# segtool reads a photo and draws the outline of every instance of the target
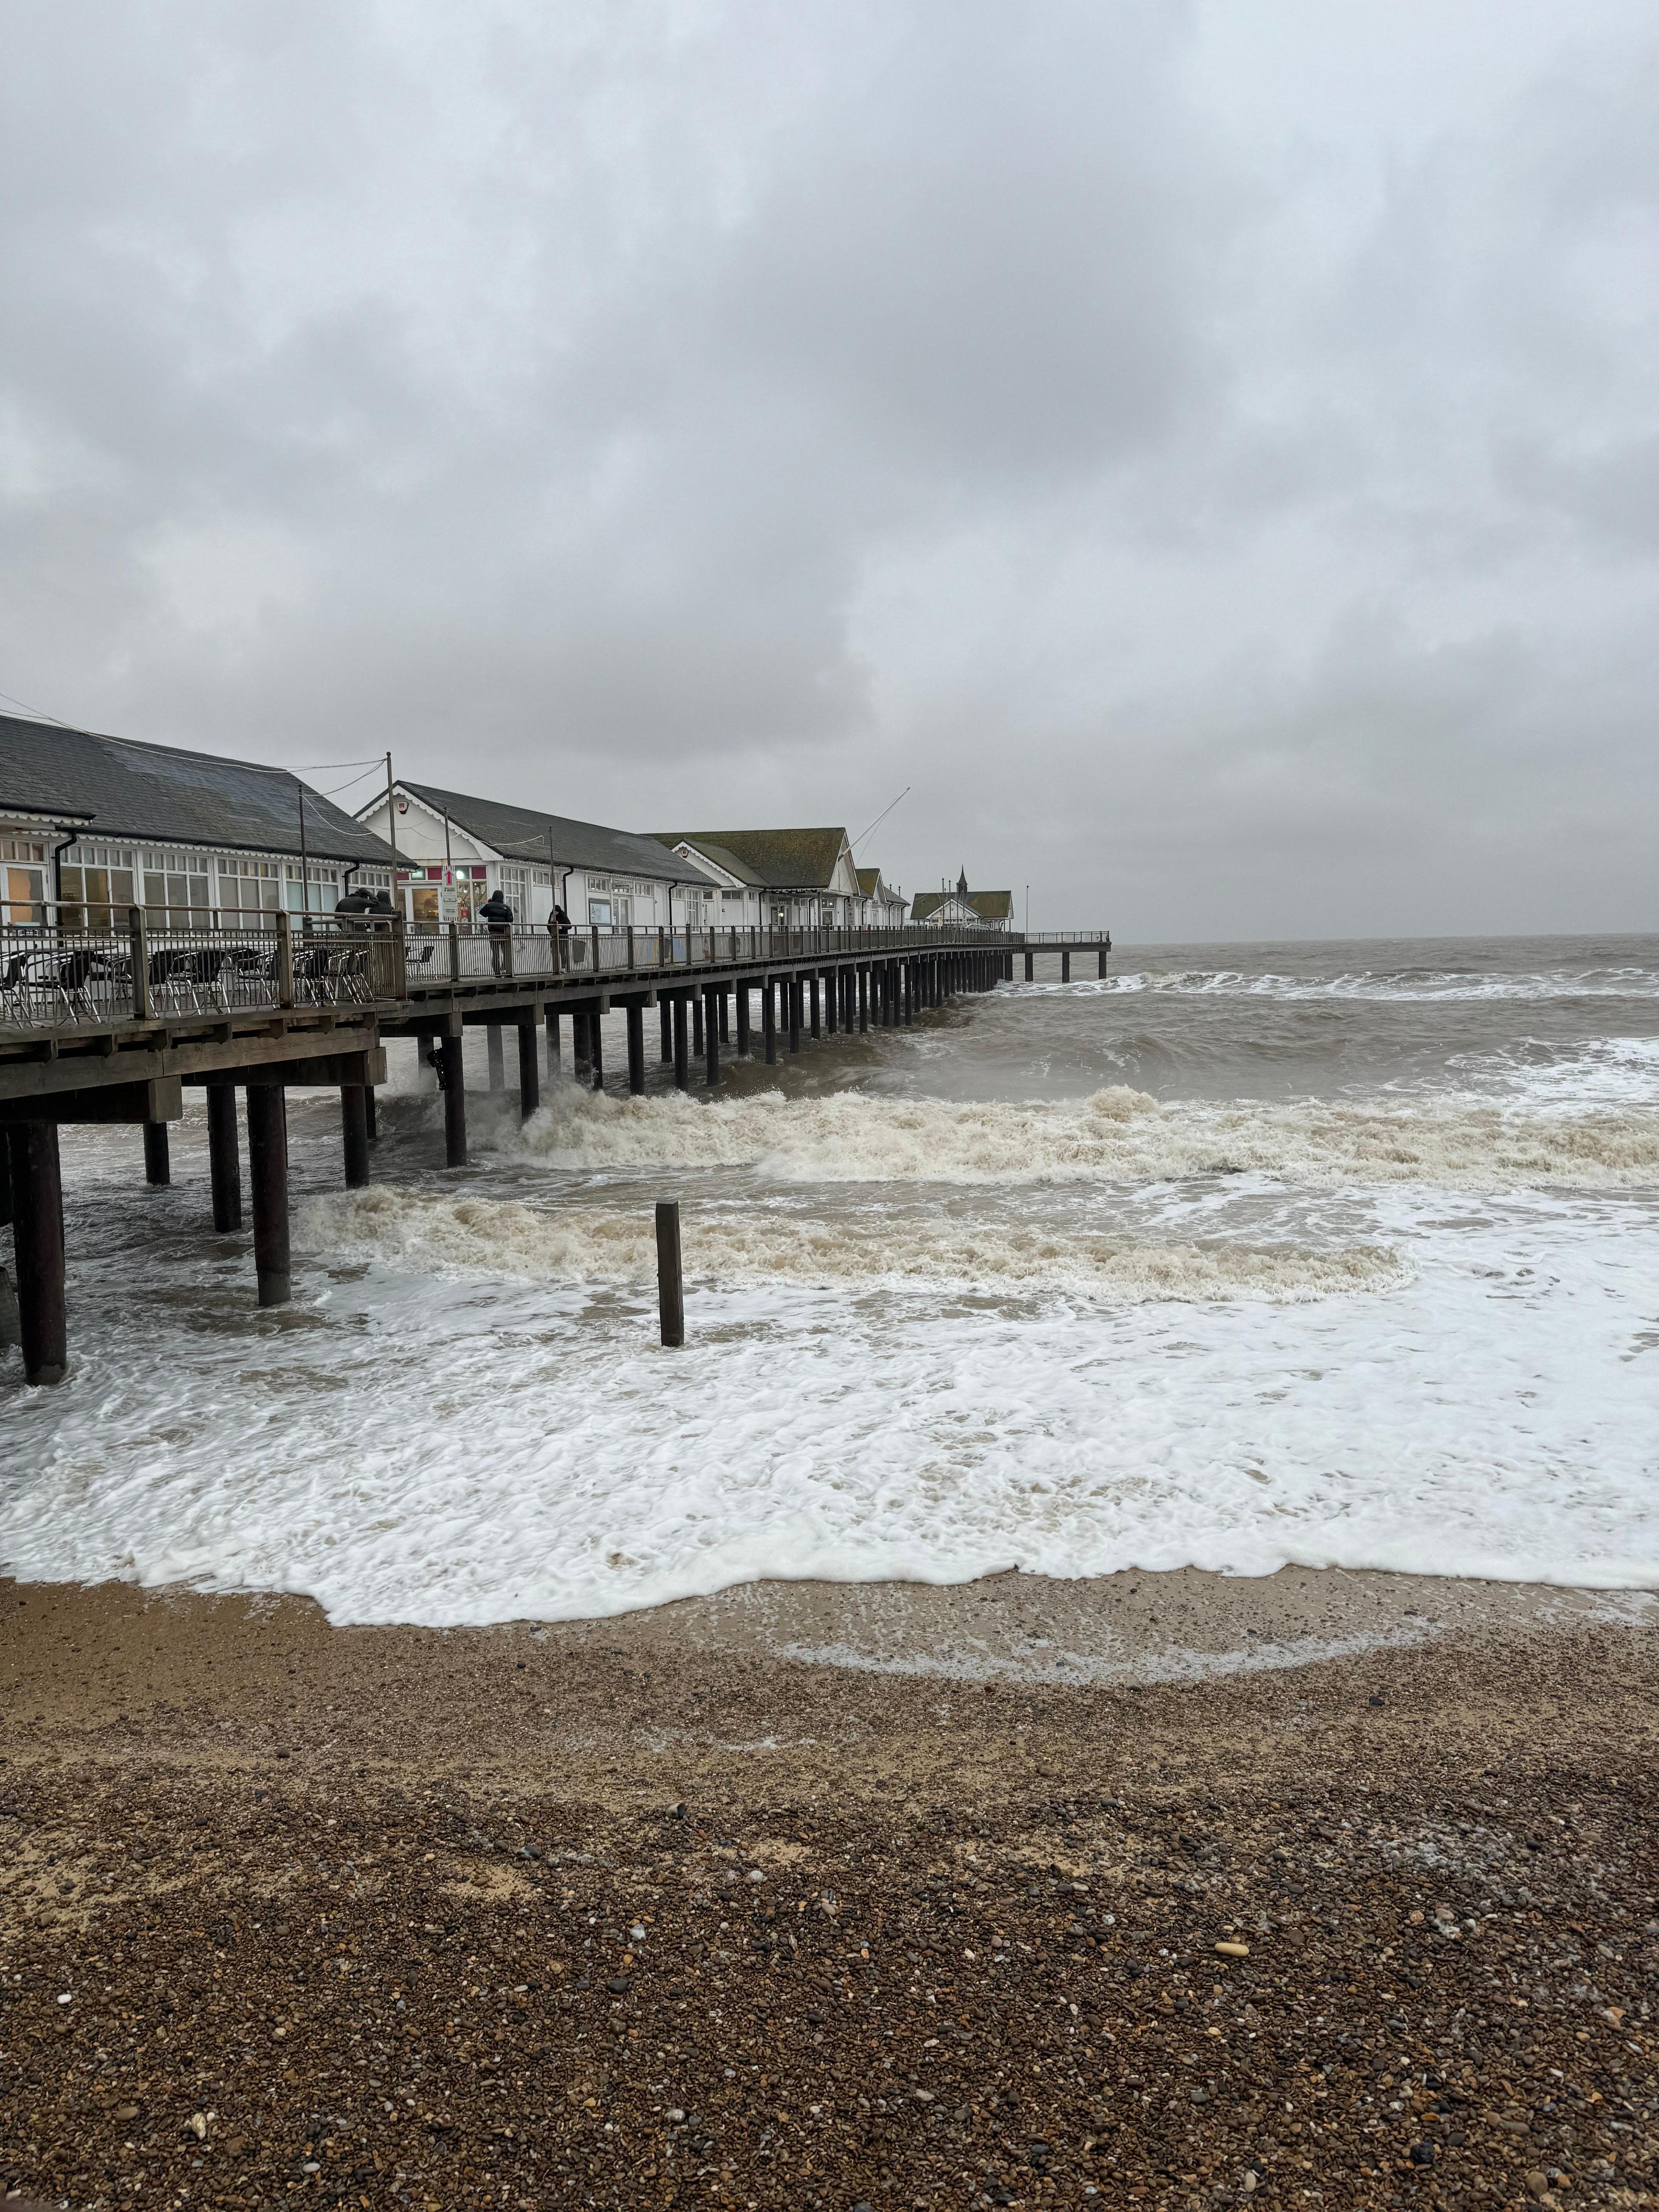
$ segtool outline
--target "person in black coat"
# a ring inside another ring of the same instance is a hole
[[[499,976],[504,972],[507,942],[514,918],[513,910],[500,891],[493,892],[477,910],[477,918],[485,923],[489,935],[493,971]]]

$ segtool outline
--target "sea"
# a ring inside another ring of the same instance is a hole
[[[577,1088],[566,1069],[523,1127],[514,1092],[490,1093],[481,1035],[468,1033],[471,1165],[445,1170],[441,1101],[410,1045],[393,1043],[368,1191],[343,1190],[337,1097],[290,1092],[297,1297],[286,1310],[257,1311],[249,1237],[212,1233],[202,1109],[173,1130],[172,1187],[146,1188],[137,1129],[64,1132],[73,1376],[56,1390],[24,1388],[15,1352],[0,1366],[0,1560],[17,1577],[311,1595],[335,1623],[473,1624],[609,1616],[763,1577],[957,1583],[1012,1568],[1061,1578],[1188,1566],[1255,1577],[1290,1564],[1630,1589],[1659,1588],[1659,945],[1647,936],[1128,946],[1105,977],[1060,982],[1057,963],[893,1030],[812,1043],[776,1068],[729,1060],[720,1091],[678,1096],[654,1053],[646,1098]],[[687,1283],[684,1346],[658,1342],[653,1209],[662,1197],[681,1202]],[[618,1016],[605,1064],[625,1066]]]

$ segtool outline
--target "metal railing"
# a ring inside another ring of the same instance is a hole
[[[1011,949],[1018,950],[1082,945],[1091,948],[1099,945],[1110,946],[1110,932],[1105,928],[1093,931],[1032,931],[1005,933],[1005,940]]]
[[[289,1007],[366,1006],[402,998],[402,953],[395,931],[313,916],[295,925],[284,914],[198,928],[151,927],[141,910],[131,910],[125,929],[67,930],[52,926],[0,927],[0,1036]]]
[[[469,984],[544,983],[570,978],[665,975],[824,959],[914,957],[966,945],[1012,952],[1022,940],[990,927],[911,925],[892,929],[633,929],[491,927],[485,922],[423,924],[261,914],[191,930],[154,926],[135,908],[123,929],[68,930],[52,925],[0,925],[0,1037],[295,1006],[389,1006]]]
[[[407,994],[418,994],[460,984],[501,981],[538,982],[565,978],[708,969],[823,958],[917,957],[971,939],[990,951],[1011,945],[1006,933],[988,927],[910,925],[893,929],[726,928],[722,929],[571,927],[558,931],[476,922],[410,923],[402,935]]]

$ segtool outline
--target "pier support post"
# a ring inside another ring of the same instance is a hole
[[[213,1227],[221,1234],[239,1231],[243,1224],[235,1086],[231,1083],[216,1083],[207,1086],[206,1095]]]
[[[544,1009],[547,1060],[547,1071],[550,1081],[556,1081],[561,1073],[560,1014],[550,1003]]]
[[[365,1089],[366,1120],[368,1138],[371,1146],[379,1141],[377,1086],[368,1085]]]
[[[1071,954],[1068,948],[1061,951],[1061,982],[1069,982],[1071,979]]]
[[[684,994],[676,994],[672,1003],[673,1078],[675,1087],[682,1091],[690,1090],[690,1064],[688,1012]]]
[[[722,985],[716,987],[714,996],[719,1042],[728,1045],[731,1041],[729,998],[728,988]]]
[[[1097,948],[1097,979],[1105,980],[1108,975],[1108,948],[1103,945]]]
[[[704,994],[699,989],[694,993],[691,1002],[691,1051],[694,1058],[702,1060],[705,1049],[703,1012],[704,1008]]]
[[[347,1189],[366,1188],[370,1182],[366,1088],[361,1085],[341,1085],[341,1100],[344,1184]]]
[[[750,1048],[750,985],[746,981],[739,982],[735,988],[736,1003],[736,1047],[739,1057],[748,1057]]]
[[[521,1015],[517,1025],[520,1107],[521,1121],[527,1121],[538,1109],[540,1103],[540,1076],[535,1016],[532,1009]]]
[[[660,996],[659,1001],[660,1048],[660,1060],[664,1065],[671,1064],[674,1056],[672,1030],[672,1001],[667,996]]]
[[[818,1040],[822,1035],[821,1018],[821,978],[818,971],[812,971],[809,980],[809,1034],[812,1040]]]
[[[487,1027],[488,1054],[488,1087],[492,1093],[504,1091],[506,1087],[503,1043],[500,1024],[492,1020]]]
[[[143,1152],[146,1181],[152,1187],[167,1187],[170,1183],[170,1148],[167,1125],[161,1122],[146,1122],[143,1126]]]
[[[643,1009],[640,1005],[629,1005],[625,1011],[629,1084],[630,1096],[642,1096],[646,1090],[646,1072]]]
[[[799,974],[789,976],[787,982],[788,1019],[788,1048],[791,1054],[799,1054],[802,1047],[803,983]]]
[[[1027,950],[1024,956],[1024,981],[1030,983],[1034,979],[1034,953]]]
[[[720,1079],[720,1024],[718,986],[709,985],[703,991],[703,1030],[705,1051],[705,1079],[708,1089],[718,1088]]]
[[[589,1048],[592,1088],[597,1091],[604,1091],[604,1076],[602,1016],[596,1005],[589,1012],[588,1020]]]
[[[768,976],[762,983],[763,1051],[764,1064],[769,1067],[777,1064],[776,1012],[774,981]]]
[[[823,974],[824,1034],[830,1036],[836,1035],[837,1028],[837,976],[835,969],[826,969]]]
[[[459,1036],[441,1037],[437,1042],[440,1080],[443,1091],[447,1168],[456,1169],[467,1165],[467,1150],[463,1042]],[[254,1092],[251,1088],[248,1095],[251,1115]]]
[[[866,1034],[869,1025],[871,970],[867,965],[860,964],[856,970],[857,1012],[857,1029],[860,1035]]]
[[[287,1140],[284,1087],[278,1085],[250,1085],[246,1093],[254,1250],[258,1305],[264,1309],[288,1304],[291,1297]]]
[[[591,1050],[588,1011],[585,1008],[578,1008],[572,1012],[573,1080],[586,1087],[591,1078]]]
[[[9,1160],[21,1336],[26,1381],[32,1385],[48,1386],[62,1382],[68,1372],[64,1243],[58,1133],[54,1123],[27,1122],[12,1125],[4,1133]]]

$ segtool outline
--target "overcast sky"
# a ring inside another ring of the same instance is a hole
[[[1655,722],[1659,717],[1659,33],[1651,0],[773,0],[367,5],[361,0],[7,0],[1,66],[0,692],[64,719],[137,737],[299,765],[392,750],[409,774],[639,829],[867,822],[914,787],[860,853],[914,890],[965,867],[1052,924],[1110,923],[1121,939],[1659,927]]]

